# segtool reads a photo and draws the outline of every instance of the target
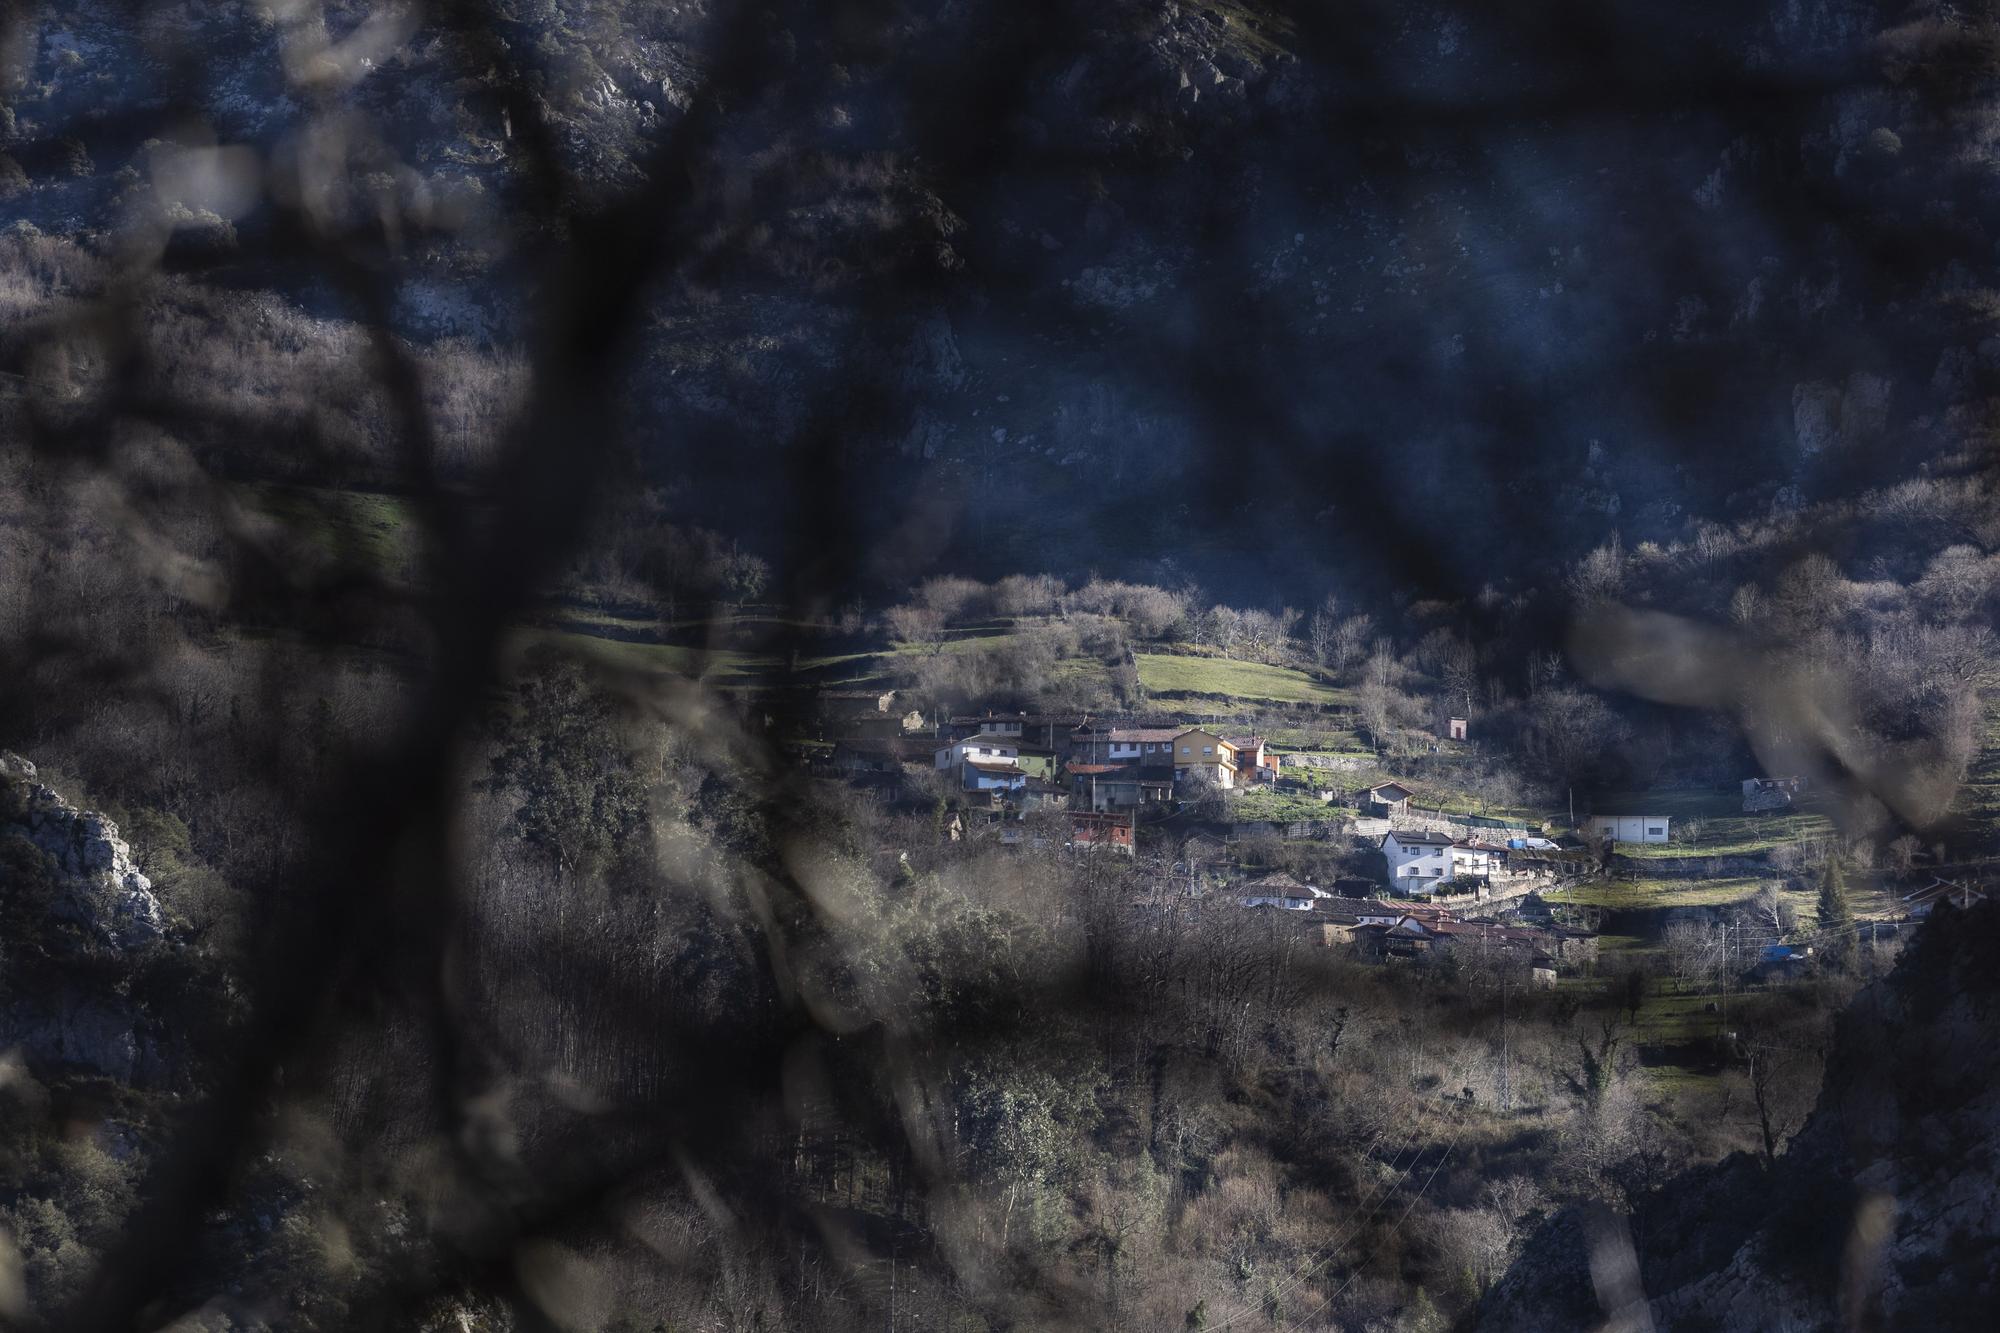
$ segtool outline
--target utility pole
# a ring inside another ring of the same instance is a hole
[[[1726,1035],[1728,1031],[1727,1002],[1728,1004],[1730,972],[1728,943],[1729,935],[1729,924],[1724,922],[1722,934],[1722,976],[1721,1017],[1722,1030]]]

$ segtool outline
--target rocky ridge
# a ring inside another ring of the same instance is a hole
[[[36,766],[15,754],[0,752],[0,977],[0,1050],[16,1049],[30,1066],[82,1069],[126,1082],[143,1082],[165,1074],[164,1040],[135,979],[167,945],[166,921],[150,882],[136,867],[115,823],[100,813],[80,810],[37,779]]]
[[[20,835],[49,858],[57,890],[50,900],[51,913],[80,927],[92,942],[119,951],[158,942],[164,931],[163,915],[148,878],[133,865],[129,845],[120,837],[117,825],[100,813],[78,810],[51,788],[33,781],[38,771],[32,763],[10,752],[0,752],[0,774],[21,783],[25,790],[19,810],[0,824],[0,836]]]

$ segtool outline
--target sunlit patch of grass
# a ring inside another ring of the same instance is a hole
[[[1658,979],[1651,982],[1633,1025],[1633,1036],[1642,1044],[1676,1046],[1715,1035],[1720,1029],[1721,992],[1682,992],[1672,980]]]
[[[1264,734],[1272,749],[1281,752],[1302,752],[1362,756],[1369,756],[1373,753],[1352,729],[1335,725],[1322,728],[1276,727],[1267,729]],[[1320,777],[1331,784],[1338,777],[1336,785],[1347,786],[1350,775],[1344,772],[1336,773],[1332,770],[1323,770]],[[1302,777],[1308,770],[1299,770]]]
[[[557,629],[524,626],[516,631],[515,643],[522,650],[540,643],[569,652],[614,670],[638,674],[671,675],[702,679],[725,688],[747,685],[758,672],[773,666],[773,659],[729,651],[711,651],[678,645],[628,641]]]
[[[1673,1064],[1641,1065],[1637,1072],[1654,1093],[1670,1099],[1678,1099],[1713,1094],[1721,1090],[1726,1076],[1722,1070],[1701,1070]]]
[[[1019,636],[1005,629],[989,627],[977,627],[950,631],[950,636],[937,651],[952,654],[982,652],[1002,649],[1012,645]],[[886,651],[902,656],[928,656],[934,651],[931,644],[894,641]]]
[[[1616,910],[1724,906],[1752,898],[1764,881],[1754,877],[1704,879],[1604,878],[1585,882],[1544,895],[1549,901]]]
[[[577,626],[636,632],[664,633],[675,628],[689,627],[705,623],[698,620],[668,621],[653,615],[628,615],[619,612],[584,606],[562,606],[559,616],[566,622]]]
[[[1267,821],[1292,822],[1326,820],[1337,817],[1343,813],[1310,796],[1259,788],[1228,801],[1227,817],[1238,822]]]
[[[1148,692],[1156,695],[1199,694],[1247,700],[1286,703],[1339,704],[1349,702],[1349,692],[1315,680],[1303,671],[1265,664],[1209,657],[1141,653],[1135,655],[1141,682]]]
[[[247,483],[236,489],[245,506],[270,516],[330,559],[370,569],[384,578],[406,581],[419,552],[419,531],[412,502],[405,497],[375,492],[269,483]]]

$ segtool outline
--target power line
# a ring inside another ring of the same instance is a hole
[[[1367,1212],[1337,1240],[1323,1250],[1318,1258],[1267,1295],[1267,1300],[1279,1299],[1311,1276],[1366,1227],[1407,1179],[1426,1150],[1419,1148],[1407,1167],[1403,1168],[1391,1185],[1379,1195]],[[1391,1172],[1395,1172],[1395,1165],[1416,1141],[1422,1130],[1422,1123],[1418,1121],[1390,1161]],[[1237,1317],[1247,1317],[1254,1313],[1253,1308],[1246,1305],[1239,1311],[1229,1311],[1221,1317],[1225,1328]]]
[[[1463,1130],[1462,1122],[1438,1162],[1403,1213],[1390,1228],[1389,1234],[1394,1235],[1412,1212],[1450,1157]],[[1379,1246],[1368,1254],[1340,1286],[1304,1317],[1307,1321],[1315,1318],[1353,1284],[1380,1250]],[[1281,1317],[1281,1327],[1290,1322]]]

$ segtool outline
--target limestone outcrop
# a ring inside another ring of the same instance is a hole
[[[37,770],[32,763],[10,752],[0,754],[0,772],[14,793],[8,805],[0,808],[0,837],[20,836],[50,859],[47,870],[53,882],[48,910],[80,927],[92,942],[114,949],[130,949],[157,942],[164,931],[163,915],[148,878],[133,865],[129,848],[113,822],[101,814],[78,810],[51,788],[36,781]]]
[[[134,866],[129,848],[112,821],[99,813],[80,810],[39,780],[35,765],[17,755],[0,751],[0,1050],[17,1050],[30,1064],[82,1068],[126,1082],[144,1082],[164,1072],[163,1044],[140,987],[133,984],[166,943],[165,919],[149,879]]]

